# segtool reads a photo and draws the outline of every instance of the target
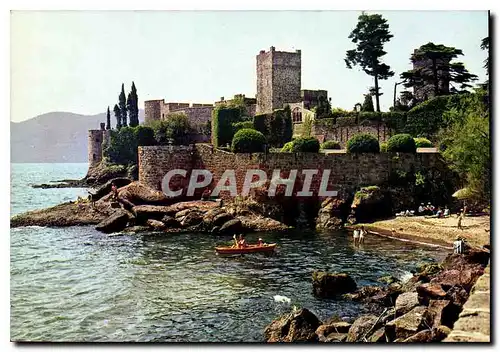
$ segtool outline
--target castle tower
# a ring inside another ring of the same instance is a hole
[[[102,154],[103,150],[102,151],[103,138],[107,131],[105,129],[105,123],[100,124],[101,129],[97,130],[88,130],[88,157],[89,167],[95,166],[101,162],[102,158]]]
[[[283,108],[285,103],[296,103],[301,101],[301,51],[291,52],[283,52],[275,51],[275,47],[271,47],[269,52],[262,50],[257,56],[257,104],[256,113],[258,114],[271,112],[275,109]]]
[[[162,99],[160,100],[152,100],[146,101],[144,102],[145,106],[145,121],[146,123],[152,121],[160,120],[161,118],[162,111],[162,107],[164,104],[164,100]]]
[[[445,95],[449,94],[449,71],[445,68],[449,67],[450,60],[449,59],[445,60],[437,60],[436,66],[443,68],[438,70],[438,76],[439,78],[438,85],[439,95]],[[434,87],[433,83],[429,82],[422,86],[413,88],[413,93],[415,97],[418,101],[424,101],[431,98],[435,96]],[[423,68],[431,72],[432,68],[432,62],[431,58],[426,60],[413,61],[413,70]],[[418,50],[419,49],[415,49],[413,54],[417,54]]]

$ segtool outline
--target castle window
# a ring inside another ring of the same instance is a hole
[[[96,158],[96,154],[93,154],[93,159],[95,162]]]
[[[301,123],[302,121],[302,113],[300,108],[298,107],[297,107],[293,109],[292,114],[292,121],[295,123]]]
[[[99,138],[96,138],[95,142],[99,143]]]

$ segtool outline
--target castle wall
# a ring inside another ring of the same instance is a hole
[[[145,108],[145,122],[156,121],[161,119],[163,106],[164,105],[164,101],[163,99],[161,100],[152,100],[146,101],[144,102]]]
[[[104,130],[88,130],[88,159],[90,167],[97,165],[102,159],[102,150],[103,134]]]
[[[149,146],[139,147],[139,181],[157,190],[161,190],[162,181],[168,170],[181,169],[188,171],[186,177],[176,176],[170,181],[170,190],[184,189],[183,196],[186,191],[192,169],[208,169],[213,175],[213,180],[209,188],[213,189],[226,170],[235,170],[238,193],[241,192],[247,170],[254,169],[266,171],[268,179],[271,179],[273,170],[281,169],[281,177],[286,178],[291,170],[298,170],[294,193],[299,192],[302,188],[303,175],[301,170],[310,169],[320,170],[318,174],[314,176],[310,188],[314,195],[318,194],[323,170],[327,169],[331,170],[328,182],[328,191],[351,192],[359,187],[382,184],[388,180],[392,172],[397,170],[409,172],[416,169],[425,168],[440,168],[444,165],[438,153],[426,153],[408,154],[400,153],[397,159],[392,153],[369,154],[334,154],[312,153],[272,153],[236,154],[223,151],[206,144],[198,144],[189,146]],[[222,192],[220,196],[224,198],[231,198],[229,192]]]
[[[213,106],[206,106],[202,107],[191,107],[179,110],[173,112],[180,113],[185,113],[192,127],[203,126],[209,121],[211,121],[212,116],[212,112],[214,108]]]
[[[257,95],[256,93],[257,102],[256,113],[259,114],[270,112],[272,112],[272,99],[273,85],[272,78],[273,80],[272,69],[272,59],[273,51],[266,52],[262,50],[257,57],[257,64],[256,68],[257,72]]]
[[[374,123],[362,125],[344,126],[325,126],[314,122],[311,129],[311,135],[316,137],[321,143],[327,140],[335,140],[341,144],[342,148],[345,148],[348,140],[357,134],[364,133],[370,134],[378,139],[379,143],[386,142],[391,136],[391,131],[384,123]],[[294,134],[298,133],[298,129],[303,127],[296,124],[294,127]]]

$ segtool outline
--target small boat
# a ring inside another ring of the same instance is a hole
[[[277,245],[274,242],[273,244],[253,245],[249,245],[243,248],[231,247],[216,247],[215,249],[217,254],[238,254],[261,253],[273,253]]]

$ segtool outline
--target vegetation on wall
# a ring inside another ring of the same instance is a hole
[[[339,142],[332,140],[328,140],[321,144],[321,149],[341,149],[341,146]]]
[[[175,145],[182,145],[188,143],[193,130],[186,115],[183,113],[174,113],[167,115],[165,120],[150,121],[146,126],[150,127],[154,132],[154,137],[158,145],[166,145],[170,144]]]
[[[253,128],[262,133],[266,138],[270,146],[275,147],[280,147],[292,139],[293,129],[291,113],[289,106],[287,106],[283,109],[277,109],[269,114],[263,114],[254,116],[253,121]]]
[[[241,110],[238,108],[233,108],[222,106],[218,106],[213,110],[212,115],[212,144],[216,147],[223,147],[231,144],[234,135],[233,124],[241,121]]]
[[[416,147],[414,139],[408,134],[396,134],[390,138],[387,142],[387,151],[390,152],[416,153]]]
[[[415,144],[417,149],[418,148],[428,148],[433,147],[433,145],[431,141],[430,141],[426,138],[421,137],[419,138],[414,138]]]

